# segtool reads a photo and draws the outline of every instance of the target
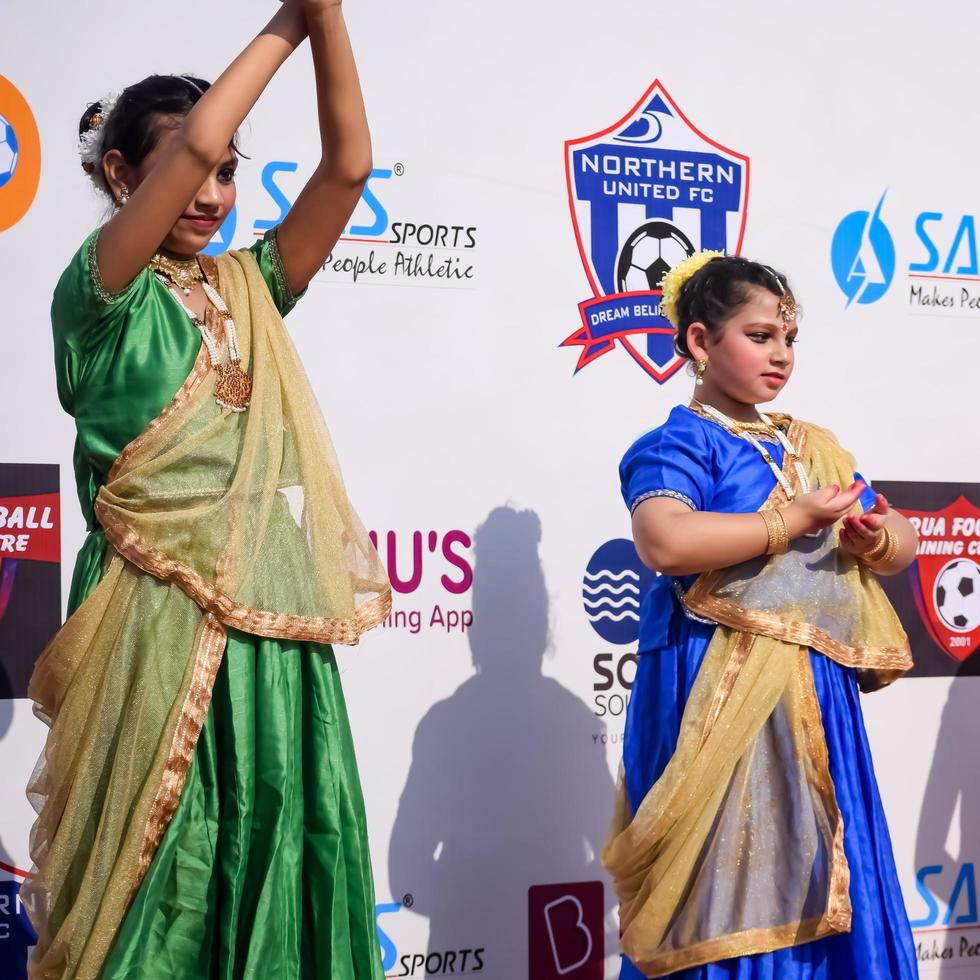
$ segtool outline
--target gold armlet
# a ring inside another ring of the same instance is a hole
[[[766,554],[772,555],[777,554],[783,554],[788,550],[789,538],[784,518],[780,510],[774,509],[759,512],[765,522],[768,536],[768,543]]]

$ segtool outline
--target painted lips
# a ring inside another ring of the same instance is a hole
[[[220,224],[220,219],[214,217],[194,216],[184,215],[183,218],[194,227],[201,230],[212,230]]]

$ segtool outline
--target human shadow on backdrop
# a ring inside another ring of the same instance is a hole
[[[924,953],[931,953],[934,944],[940,950],[951,946],[954,955],[939,961],[939,977],[959,980],[968,975],[969,966],[979,972],[977,953],[966,953],[980,942],[980,918],[977,895],[976,860],[980,854],[980,765],[976,753],[980,740],[980,713],[977,708],[980,679],[974,678],[975,664],[964,664],[951,684],[943,711],[919,821],[915,853],[916,874],[922,876],[920,891],[911,901],[910,916],[914,927],[924,930],[915,936]],[[958,854],[951,853],[947,843],[951,829],[959,839]],[[922,885],[931,893],[931,900],[921,895]],[[948,935],[938,930],[945,926],[950,928]]]
[[[430,920],[428,953],[484,947],[485,975],[494,978],[526,976],[528,887],[532,885],[601,879],[599,855],[611,814],[613,784],[602,749],[593,743],[593,735],[603,728],[586,704],[555,680],[541,674],[549,640],[549,600],[538,548],[542,528],[537,513],[499,506],[476,531],[473,591],[474,621],[468,635],[475,672],[451,696],[431,707],[416,729],[411,767],[389,844],[389,880],[393,896],[412,895],[414,912]],[[607,913],[613,898],[606,892]]]

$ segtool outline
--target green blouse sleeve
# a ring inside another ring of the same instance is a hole
[[[286,316],[293,308],[298,300],[307,293],[305,289],[295,296],[289,287],[278,246],[277,235],[278,225],[268,231],[262,239],[249,248],[255,258],[268,289],[281,316]]]
[[[71,414],[76,387],[87,356],[109,340],[125,321],[126,311],[148,289],[150,274],[149,268],[142,269],[130,284],[115,294],[106,289],[98,268],[95,249],[101,227],[88,236],[63,273],[54,291],[51,314],[54,341],[57,388],[62,406]]]

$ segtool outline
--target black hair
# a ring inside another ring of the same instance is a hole
[[[711,337],[717,339],[723,328],[724,322],[736,313],[750,298],[750,287],[762,288],[776,296],[793,295],[786,276],[763,264],[738,256],[721,256],[708,262],[685,282],[680,292],[677,305],[678,323],[674,346],[680,356],[693,359],[687,344],[687,330],[692,323],[699,322],[705,324]]]
[[[210,86],[209,82],[192,75],[151,75],[123,90],[105,123],[101,141],[102,156],[110,150],[117,149],[131,166],[139,166],[158,144],[161,131],[160,117],[185,117]],[[102,104],[96,101],[87,107],[79,123],[79,136],[91,128],[93,117],[102,114]],[[86,163],[82,166],[101,189],[107,190],[100,159],[98,164]],[[240,156],[236,138],[231,145]]]

